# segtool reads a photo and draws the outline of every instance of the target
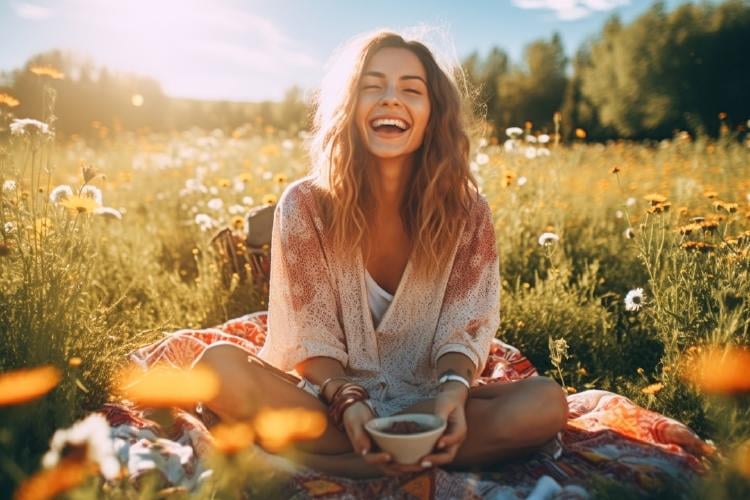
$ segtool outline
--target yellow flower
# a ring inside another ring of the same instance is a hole
[[[207,368],[197,367],[189,371],[184,371],[173,367],[163,366],[151,367],[147,372],[137,367],[123,370],[118,377],[118,389],[128,399],[144,406],[161,407],[179,406],[192,404],[213,399],[219,392],[219,380],[216,374]]]
[[[65,78],[64,74],[51,66],[45,65],[41,66],[32,66],[30,69],[31,72],[39,76],[44,76],[52,78],[52,79],[61,80]]]
[[[37,367],[39,368],[17,370],[0,374],[0,406],[13,405],[24,403],[42,396],[54,388],[59,382],[61,378],[61,374],[59,370],[52,366]]]
[[[223,178],[219,178],[218,180],[217,178],[217,185],[218,187],[227,188],[231,186],[231,181],[228,179]]]
[[[274,178],[274,182],[278,184],[284,184],[288,182],[288,177],[284,174],[277,174]]]
[[[326,416],[322,413],[301,408],[292,408],[276,409],[262,408],[254,420],[254,427],[263,447],[272,451],[281,449],[293,441],[314,439],[321,436],[325,431],[327,424]]]
[[[652,206],[663,203],[667,202],[667,197],[661,194],[657,193],[651,193],[644,196],[645,200],[650,202]]]
[[[239,174],[238,179],[239,180],[244,183],[251,183],[253,179],[253,175],[247,172],[242,172],[244,173]]]
[[[640,391],[644,394],[650,395],[654,395],[662,390],[664,386],[663,383],[656,383],[648,385]]]
[[[711,199],[715,198],[719,195],[718,194],[716,191],[712,191],[708,190],[710,191],[706,191],[703,193],[704,197]]]
[[[78,214],[91,213],[97,208],[97,203],[93,198],[85,197],[75,195],[59,203],[61,205]]]
[[[581,128],[576,128],[575,130],[575,134],[576,138],[581,139],[585,139],[587,136],[587,134],[585,130]]]
[[[245,222],[243,217],[241,216],[233,216],[231,222],[231,226],[235,231],[239,231],[244,229],[244,226]]]
[[[82,361],[80,357],[74,356],[75,357],[71,357],[68,361],[68,365],[71,367],[78,367],[81,365]]]
[[[21,103],[19,101],[10,95],[5,93],[0,93],[0,104],[2,104],[12,108],[17,106]]]
[[[262,203],[265,204],[269,205],[273,205],[277,203],[277,198],[275,195],[271,194],[266,194],[262,199]]]
[[[216,450],[224,454],[229,455],[235,454],[247,448],[253,444],[255,440],[255,432],[251,424],[242,422],[236,423],[223,423],[215,426],[210,431],[214,441],[213,443]]]

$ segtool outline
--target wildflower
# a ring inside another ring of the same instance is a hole
[[[231,222],[231,227],[236,231],[240,231],[244,229],[245,221],[243,217],[241,216],[233,216]]]
[[[241,181],[243,183],[251,183],[253,179],[253,178],[252,174],[245,172],[242,173],[237,176],[237,180]]]
[[[549,141],[550,140],[550,136],[547,134],[541,134],[538,138],[538,142],[541,144],[547,144]]]
[[[285,174],[279,173],[281,174],[277,174],[274,178],[274,183],[282,185],[288,182],[288,178]]]
[[[635,232],[633,228],[631,227],[629,227],[624,231],[623,236],[627,239],[633,239],[635,236]]]
[[[717,220],[704,220],[703,222],[699,223],[700,228],[705,232],[710,232],[715,231],[718,229],[719,225],[719,221]]]
[[[616,218],[620,219],[624,217],[624,212],[621,210],[617,210],[615,213]]]
[[[228,212],[233,215],[236,215],[243,214],[247,211],[246,207],[243,206],[238,204],[234,204],[228,207]]]
[[[11,134],[17,136],[29,134],[37,134],[50,137],[54,135],[47,124],[38,120],[27,118],[25,119],[14,119],[10,125]]]
[[[545,232],[539,236],[538,241],[539,245],[544,246],[549,246],[556,242],[560,240],[560,237],[556,234],[552,232]]]
[[[516,183],[517,183],[518,186],[524,186],[527,182],[527,178],[524,176],[522,176],[518,178]]]
[[[277,203],[277,198],[275,195],[271,194],[266,194],[262,199],[262,203],[265,205],[273,205]]]
[[[254,199],[250,196],[244,196],[242,199],[242,203],[245,205],[250,206],[254,204]]]
[[[15,500],[35,500],[55,498],[62,493],[78,486],[83,483],[89,473],[89,469],[88,465],[77,461],[62,461],[57,467],[39,472],[22,482],[15,494]]]
[[[686,360],[690,368],[683,371],[684,377],[696,385],[703,391],[707,393],[733,394],[750,392],[750,350],[738,347],[727,347],[723,348],[713,347],[701,352],[697,352],[697,356],[693,356]]]
[[[29,70],[34,74],[40,76],[46,76],[52,79],[61,80],[65,78],[65,75],[61,72],[53,67],[48,65],[38,65],[36,66],[32,66]]]
[[[525,140],[528,143],[533,143],[531,144],[537,143],[537,139],[535,136],[531,135],[526,135]]]
[[[5,105],[11,108],[14,107],[18,106],[21,102],[8,94],[4,93],[0,93],[0,104]]]
[[[532,147],[526,147],[524,151],[524,155],[529,159],[533,159],[537,157],[537,152],[536,148]]]
[[[217,186],[223,188],[227,188],[231,186],[231,183],[229,179],[221,178],[217,180]]]
[[[143,406],[162,407],[180,406],[213,399],[219,391],[219,380],[215,373],[207,368],[197,367],[187,371],[165,366],[156,366],[144,372],[139,368],[131,368],[120,373],[118,384],[119,390],[127,398]]]
[[[575,130],[575,134],[576,138],[581,139],[585,139],[587,136],[587,134],[585,130],[581,128],[576,128]]]
[[[39,368],[17,370],[0,374],[0,406],[21,404],[42,396],[54,388],[59,382],[61,378],[61,374],[59,370],[52,366],[37,367]]]
[[[72,357],[68,360],[68,365],[71,367],[76,368],[80,366],[82,362],[81,358],[76,356]]]
[[[16,189],[17,187],[16,181],[12,180],[7,180],[3,182],[2,189],[4,191],[12,191]]]
[[[208,208],[213,210],[218,211],[222,209],[224,204],[222,199],[220,198],[213,198],[207,202],[207,206]]]
[[[92,213],[97,207],[97,203],[93,198],[77,196],[72,196],[72,197],[61,202],[60,205],[67,208],[72,212],[79,213],[77,214]]]
[[[88,183],[99,175],[95,167],[89,164],[82,160],[80,163],[82,176],[84,180],[84,183]]]
[[[94,200],[97,206],[102,206],[103,202],[103,198],[101,190],[95,186],[90,185],[86,185],[81,188],[80,192],[80,196],[84,198],[88,198]]]
[[[518,151],[519,147],[517,143],[513,139],[509,139],[504,142],[504,150],[509,153],[514,153]]]
[[[523,130],[519,127],[511,127],[506,129],[505,133],[509,138],[514,139],[518,137],[522,134],[523,134]]]
[[[476,155],[476,163],[479,165],[484,165],[488,163],[489,161],[489,156],[485,153],[480,153]]]
[[[642,306],[644,302],[644,292],[642,288],[636,288],[628,292],[624,300],[625,306],[626,311],[638,311]]]
[[[660,214],[669,211],[671,206],[671,202],[666,202],[662,203],[652,203],[652,207],[647,210],[648,213],[653,214]]]
[[[633,206],[636,204],[637,200],[633,197],[629,197],[626,201],[626,206],[629,207]]]
[[[612,174],[616,174],[620,172],[620,168],[617,166],[613,166],[610,171]]]
[[[9,221],[4,224],[3,229],[4,233],[7,234],[11,234],[15,231],[16,227],[15,223],[11,221]]]
[[[735,213],[738,209],[738,203],[732,203],[715,200],[712,204],[716,211],[725,211],[728,213]]]
[[[115,453],[109,424],[103,415],[96,413],[92,413],[82,421],[76,422],[70,429],[57,430],[50,441],[50,450],[42,457],[42,464],[47,470],[56,466],[62,461],[66,459],[66,453],[73,453],[76,460],[83,462],[97,465],[103,477],[110,480],[116,478],[119,473],[120,465]]]
[[[701,228],[702,227],[698,224],[693,223],[678,227],[675,231],[683,235],[689,235],[694,231],[700,230]]]
[[[708,190],[703,193],[704,197],[711,199],[715,198],[718,196],[718,192]]]
[[[705,218],[701,216],[697,216],[690,219],[689,218],[689,222],[694,223],[700,223],[705,221]]]
[[[64,201],[69,199],[73,196],[73,192],[71,187],[67,185],[57,185],[50,193],[50,199],[54,204],[58,204]]]
[[[667,198],[665,196],[658,193],[651,193],[644,196],[645,200],[650,202],[652,206],[665,203],[667,202]]]
[[[247,448],[253,444],[255,440],[255,433],[251,424],[242,422],[236,423],[224,423],[214,426],[210,432],[213,439],[214,448],[218,451],[226,455],[233,455]]]
[[[327,419],[323,413],[299,408],[271,409],[263,408],[258,413],[253,422],[255,430],[264,448],[271,450],[279,450],[291,442],[297,440],[313,439],[322,435],[327,427]]]
[[[664,385],[663,383],[656,383],[648,385],[640,391],[644,394],[650,395],[654,395],[659,392],[663,389]]]
[[[117,220],[122,220],[122,213],[114,208],[108,207],[98,207],[93,210],[94,215],[103,216],[101,217]]]
[[[716,248],[713,244],[701,241],[686,241],[680,246],[687,251],[699,251],[703,253],[707,253],[712,251]]]
[[[202,231],[207,231],[215,226],[215,222],[213,218],[206,214],[198,213],[195,216],[194,222],[200,227]]]

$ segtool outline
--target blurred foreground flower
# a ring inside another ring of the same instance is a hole
[[[72,188],[68,185],[57,185],[50,193],[50,199],[54,204],[58,204],[73,197],[73,193]]]
[[[93,212],[96,215],[101,216],[105,218],[117,220],[122,220],[122,213],[114,208],[108,207],[96,207]]]
[[[284,447],[293,441],[313,439],[319,437],[325,432],[327,421],[324,414],[316,411],[307,410],[303,408],[296,408],[274,409],[265,408],[260,410],[254,421],[254,428],[263,447],[270,451],[275,451]]]
[[[223,423],[215,426],[210,431],[214,441],[214,448],[221,453],[227,455],[235,454],[247,448],[253,444],[255,440],[255,432],[251,423],[241,422],[236,423]]]
[[[39,65],[30,67],[30,72],[36,75],[49,77],[53,79],[61,80],[65,78],[65,74],[53,67],[48,65]]]
[[[55,387],[59,382],[61,378],[61,373],[57,368],[50,366],[37,367],[38,368],[13,371],[0,374],[0,406],[21,404],[39,397],[45,394]]]
[[[57,430],[50,441],[50,450],[42,457],[42,465],[49,470],[66,461],[74,460],[97,466],[103,477],[109,480],[114,479],[118,476],[120,469],[120,464],[115,454],[110,427],[104,416],[94,412],[81,421],[77,422],[69,429]]]
[[[53,498],[66,491],[76,487],[82,483],[86,478],[90,470],[88,465],[77,461],[64,461],[58,466],[52,469],[42,471],[25,480],[19,487],[14,496],[15,500],[44,500]]]
[[[59,204],[72,212],[80,214],[91,213],[97,208],[97,204],[94,198],[84,197],[75,195],[63,200]]]
[[[182,370],[169,366],[156,366],[145,372],[140,367],[135,367],[124,370],[118,378],[118,387],[123,396],[130,400],[143,406],[148,406],[160,408],[195,404],[202,401],[208,401],[212,399],[218,394],[220,386],[219,380],[215,373],[207,368],[197,367],[189,371]]]
[[[750,392],[750,350],[738,347],[729,347],[723,348],[713,347],[703,352],[698,352],[697,357],[689,356],[686,360],[687,365],[684,370],[684,377],[706,393],[733,394]]]
[[[19,101],[12,96],[8,94],[4,93],[0,93],[0,103],[9,107],[15,107],[19,105],[21,101]]]

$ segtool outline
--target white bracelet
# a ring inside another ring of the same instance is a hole
[[[456,381],[461,383],[466,386],[467,390],[471,388],[470,382],[463,377],[459,375],[453,374],[446,374],[439,378],[438,383],[440,386],[446,382],[451,381]]]

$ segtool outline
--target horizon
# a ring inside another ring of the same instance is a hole
[[[508,0],[499,3],[486,0],[474,2],[470,10],[445,0],[431,3],[429,12],[425,13],[425,5],[416,3],[402,5],[392,0],[373,5],[344,3],[339,0],[323,0],[315,3],[278,0],[270,4],[257,1],[162,0],[158,1],[136,0],[123,5],[113,0],[38,0],[30,1],[6,0],[0,4],[0,27],[15,44],[0,47],[0,70],[10,71],[19,69],[34,55],[52,50],[70,52],[112,71],[147,76],[157,81],[166,95],[177,99],[244,102],[279,101],[290,87],[297,86],[306,92],[315,88],[322,77],[324,64],[337,47],[356,34],[383,27],[399,28],[423,25],[441,28],[447,32],[447,52],[454,51],[459,61],[476,51],[484,58],[494,46],[507,52],[512,64],[522,64],[523,47],[539,38],[549,39],[555,31],[560,34],[566,55],[570,58],[587,38],[598,35],[606,20],[617,14],[624,23],[631,22],[655,3],[651,0]],[[666,0],[667,11],[686,3],[696,3],[689,0]]]

